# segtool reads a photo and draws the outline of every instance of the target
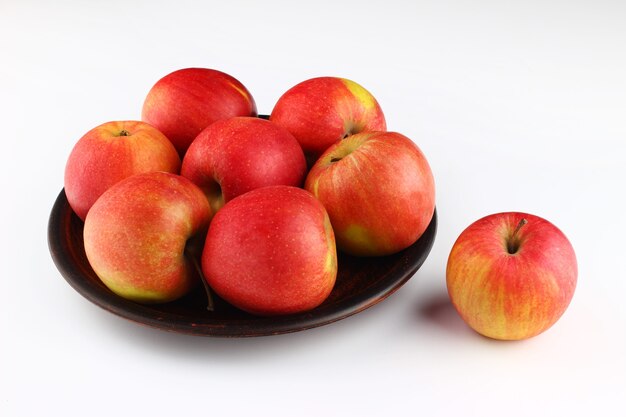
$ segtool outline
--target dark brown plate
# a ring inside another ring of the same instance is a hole
[[[206,311],[206,296],[201,286],[188,295],[175,302],[156,305],[143,305],[122,298],[114,294],[101,282],[88,263],[83,246],[83,223],[71,210],[64,191],[61,191],[52,209],[48,227],[48,243],[53,260],[63,276],[72,287],[91,302],[117,315],[135,322],[168,331],[205,336],[242,337],[272,335],[309,329],[331,323],[362,311],[383,300],[403,285],[417,270],[425,260],[431,249],[436,235],[437,221],[436,212],[425,233],[415,244],[403,251],[394,255],[376,258],[360,258],[339,254],[339,268],[336,284],[329,298],[320,306],[305,313],[275,317],[260,317],[251,315],[235,308],[215,296],[214,311]]]

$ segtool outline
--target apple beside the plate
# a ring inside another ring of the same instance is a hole
[[[463,231],[456,241],[449,256],[446,273],[447,287],[452,302],[460,315],[468,325],[482,335],[495,339],[514,340],[530,338],[547,330],[560,318],[567,308],[573,296],[577,280],[577,262],[573,247],[562,231],[545,219],[526,213],[509,212],[490,215],[475,222]]]

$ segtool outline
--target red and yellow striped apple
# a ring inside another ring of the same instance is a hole
[[[307,176],[305,188],[318,198],[327,210],[336,236],[338,248],[347,253],[360,256],[380,256],[395,253],[415,243],[430,224],[435,208],[435,184],[429,164],[420,149],[407,137],[395,132],[363,132],[351,136],[333,145],[320,157]]]
[[[292,133],[299,142],[311,164],[329,147],[336,142],[350,135],[364,131],[383,131],[387,129],[384,116],[380,106],[372,94],[363,87],[355,82],[347,79],[334,77],[319,77],[304,81],[291,88],[280,97],[271,113],[270,120],[285,128]]]
[[[337,257],[333,231],[325,209],[311,194],[299,188],[287,186],[272,186],[253,190],[233,199],[217,212],[210,225],[202,256],[202,267],[207,283],[216,293],[236,307],[254,314],[269,316],[307,311],[321,304],[329,295],[334,285],[337,272]]]
[[[136,121],[115,121],[102,124],[86,133],[75,145],[66,163],[64,182],[65,192],[69,203],[75,213],[84,221],[91,207],[102,193],[115,184],[131,175],[154,171],[179,172],[181,164],[180,158],[170,141],[159,131],[147,123]]]
[[[464,321],[478,333],[494,339],[515,340],[530,338],[548,329],[562,316],[573,296],[577,280],[577,261],[572,245],[558,228],[546,220],[534,215],[516,212],[492,214],[475,222],[462,232],[452,248],[448,261],[446,274],[448,293],[453,304]]]
[[[158,303],[172,301],[186,294],[199,280],[198,267],[193,258],[195,252],[198,257],[211,216],[210,207],[202,191],[185,177],[163,172],[153,172],[129,177],[110,188],[96,201],[86,218],[84,229],[84,244],[88,261],[97,275],[110,290],[125,298],[144,303]]]
[[[238,116],[256,116],[256,104],[250,93],[241,82],[227,74],[216,70],[203,68],[188,68],[175,71],[161,78],[150,90],[144,102],[142,112],[142,119],[156,127],[170,139],[182,157],[193,140],[202,130],[217,120]]]
[[[192,143],[183,160],[181,174],[194,182],[205,192],[214,212],[232,199],[244,193],[260,187],[275,185],[287,185],[299,187],[303,184],[307,169],[304,155],[300,146],[294,137],[288,131],[269,121],[251,117],[235,117],[215,122],[201,132]]]

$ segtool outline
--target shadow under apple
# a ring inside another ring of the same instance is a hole
[[[438,328],[457,335],[462,335],[475,334],[463,321],[452,304],[447,293],[438,292],[417,305],[414,311],[416,318]]]

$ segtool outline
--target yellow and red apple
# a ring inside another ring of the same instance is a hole
[[[251,117],[235,117],[215,122],[205,129],[194,139],[183,160],[181,174],[202,188],[215,212],[227,202],[244,193],[260,187],[276,185],[302,186],[307,170],[305,158],[300,146],[294,137],[285,129],[269,121]]]
[[[547,220],[531,214],[516,212],[508,212],[489,215],[473,223],[463,231],[456,241],[449,256],[446,274],[448,292],[454,306],[464,321],[478,333],[494,339],[515,340],[530,338],[547,330],[560,318],[567,308],[573,296],[577,280],[577,262],[573,247],[562,231]]]
[[[356,82],[347,79],[335,77],[319,77],[304,81],[291,88],[280,97],[272,111],[270,120],[285,128],[293,134],[302,147],[311,165],[329,147],[336,142],[350,135],[364,131],[386,131],[386,122],[380,106],[372,94]]]
[[[96,201],[86,218],[84,229],[84,242],[87,258],[95,273],[110,290],[125,298],[144,303],[159,303],[172,301],[186,294],[200,279],[191,256],[199,252],[211,217],[210,207],[202,191],[185,177],[163,172],[152,172],[129,177],[110,188]]]
[[[182,158],[187,149],[195,137],[205,128],[215,121],[236,116],[256,116],[256,105],[252,96],[243,84],[230,75],[217,70],[202,68],[188,68],[175,71],[161,78],[150,90],[144,102],[142,112],[142,119],[154,126],[166,135],[174,145]]]
[[[406,248],[416,242],[430,224],[435,208],[435,185],[430,167],[422,151],[407,137],[395,132],[362,132],[348,137],[334,144],[320,157],[307,176],[305,188],[318,198],[327,210],[336,236],[338,248],[347,253],[360,256],[379,256],[392,254]]]
[[[210,225],[202,256],[202,267],[207,283],[219,295],[234,306],[254,314],[269,316],[307,311],[319,305],[328,297],[335,283],[337,271],[337,256],[333,231],[326,210],[314,196],[302,189],[288,186],[272,186],[253,190],[233,199],[217,212]]]
[[[135,174],[154,171],[179,172],[181,164],[180,158],[170,141],[159,131],[147,123],[136,121],[115,121],[105,123],[87,132],[75,145],[66,163],[64,182],[65,192],[69,203],[75,213],[84,221],[91,207],[102,193],[115,184],[124,179]]]

